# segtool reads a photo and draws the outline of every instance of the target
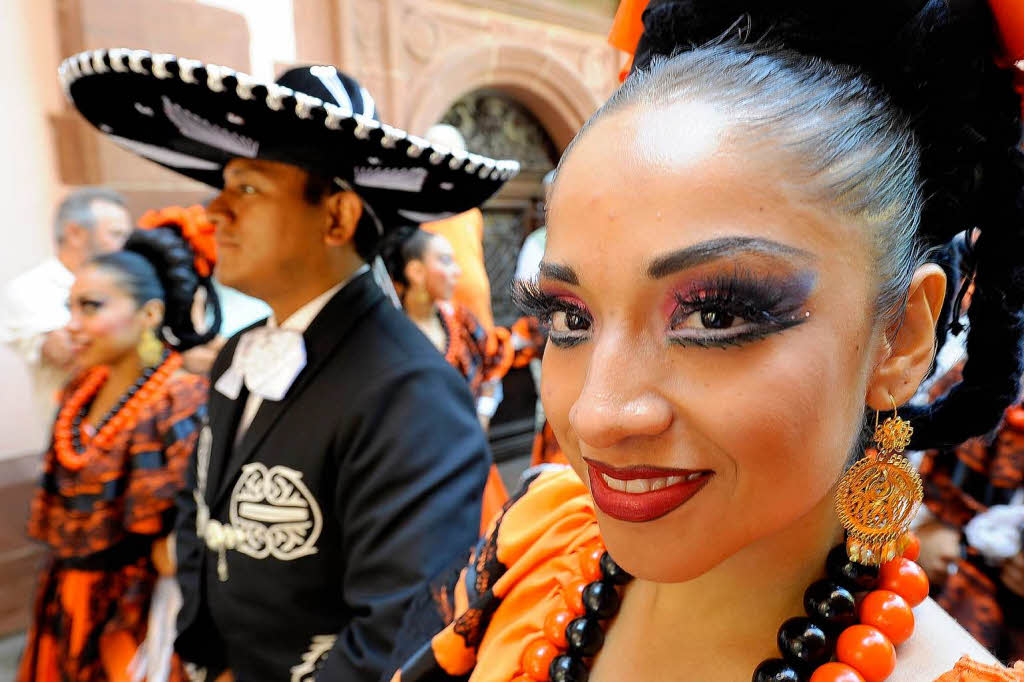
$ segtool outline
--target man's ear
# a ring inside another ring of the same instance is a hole
[[[869,382],[866,402],[869,407],[876,410],[889,410],[893,408],[890,398],[898,405],[904,404],[914,395],[929,369],[933,360],[936,343],[936,326],[945,295],[946,275],[938,265],[926,264],[917,269],[912,279],[908,293],[905,313],[899,326],[886,332],[887,353],[875,369]]]
[[[341,246],[347,244],[351,244],[362,213],[363,207],[360,199],[353,191],[340,191],[327,197],[326,204],[328,219],[327,229],[324,236],[325,243],[330,246]]]
[[[90,239],[90,231],[82,225],[76,222],[69,222],[64,225],[62,233],[62,244],[76,249],[81,248],[88,244]]]
[[[405,266],[404,272],[406,280],[412,286],[422,286],[426,278],[425,266],[423,262],[419,260],[414,259],[407,262]]]

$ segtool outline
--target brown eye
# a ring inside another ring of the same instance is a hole
[[[558,311],[553,314],[551,318],[551,330],[557,332],[563,332],[584,331],[589,328],[589,320],[581,314],[573,311]]]
[[[712,329],[726,329],[731,327],[735,321],[735,316],[718,310],[711,309],[700,312],[700,321],[705,328]]]

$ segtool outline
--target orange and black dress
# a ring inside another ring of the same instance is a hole
[[[19,682],[93,682],[130,679],[126,668],[145,637],[150,600],[158,574],[150,555],[155,541],[166,536],[172,528],[175,497],[184,485],[184,469],[197,439],[207,397],[207,380],[179,372],[157,388],[138,409],[132,429],[116,432],[107,447],[89,447],[90,457],[77,471],[63,465],[53,444],[43,459],[43,477],[31,503],[27,534],[50,548],[35,599],[32,624],[18,674]],[[63,395],[71,396],[83,381],[82,376],[71,382]],[[184,673],[175,661],[170,679],[182,679]]]
[[[1019,402],[1006,410],[1003,422],[993,436],[974,438],[953,449],[927,451],[920,466],[925,492],[925,504],[937,519],[961,530],[977,515],[998,504],[1007,504],[1024,485],[1024,407]],[[957,569],[940,588],[934,599],[975,638],[1003,660],[1024,659],[1024,599],[1008,590],[1001,582],[998,567],[989,567],[979,553],[965,543],[963,555],[957,562]],[[963,362],[936,382],[929,392],[933,400],[961,380]]]
[[[447,346],[445,350],[445,359],[465,377],[477,406],[478,412],[488,417],[492,416],[499,400],[501,381],[512,366],[515,353],[509,331],[498,326],[488,332],[468,309],[458,304],[443,302],[438,304],[438,315],[446,334]],[[485,530],[509,497],[496,466],[492,465],[484,492],[481,520],[481,534]]]

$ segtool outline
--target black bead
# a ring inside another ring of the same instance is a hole
[[[762,662],[755,670],[752,678],[752,682],[801,682],[801,678],[798,671],[781,659],[769,659]]]
[[[596,581],[589,584],[584,588],[582,598],[587,615],[598,620],[609,619],[617,613],[621,601],[614,585],[604,582]]]
[[[565,633],[568,644],[568,654],[580,658],[594,657],[600,650],[604,642],[604,633],[598,621],[592,618],[583,617],[572,620],[566,627]]]
[[[565,655],[560,655],[553,659],[549,667],[549,676],[550,682],[587,682],[589,673],[585,664],[580,660],[571,656]]]
[[[798,669],[809,670],[817,667],[828,661],[831,656],[831,643],[823,629],[806,617],[793,617],[783,623],[778,632],[777,642],[780,651],[786,661]]]
[[[619,566],[610,556],[606,551],[600,558],[599,563],[605,581],[617,585],[622,585],[628,583],[633,577]]]
[[[828,577],[855,592],[862,591],[868,591],[874,589],[878,580],[878,567],[868,566],[851,561],[847,554],[845,544],[839,544],[831,550],[826,560],[826,573]]]
[[[804,593],[804,607],[809,617],[820,627],[831,634],[857,623],[856,606],[853,594],[846,588],[832,580],[824,579],[811,584]]]

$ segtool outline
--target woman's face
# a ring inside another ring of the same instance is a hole
[[[634,108],[605,116],[582,137],[561,166],[550,207],[548,240],[535,304],[550,314],[550,341],[543,360],[542,398],[547,416],[572,465],[592,491],[602,532],[610,552],[626,569],[645,579],[667,582],[695,578],[748,545],[797,524],[829,495],[860,429],[868,381],[879,347],[874,330],[872,260],[864,231],[824,212],[787,183],[786,170],[720,141],[726,125],[713,110],[685,102],[655,111]]]
[[[444,236],[434,235],[429,241],[424,252],[422,260],[423,266],[423,284],[432,301],[449,300],[453,297],[455,287],[462,271],[455,260],[453,248],[450,243]]]
[[[135,353],[146,325],[147,314],[128,293],[121,289],[116,275],[108,269],[88,265],[80,271],[71,289],[69,301],[71,319],[67,327],[70,336],[76,371],[96,366],[116,364],[128,354]]]

